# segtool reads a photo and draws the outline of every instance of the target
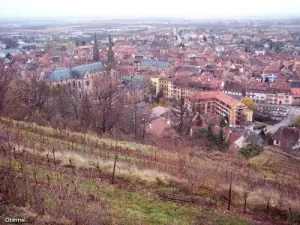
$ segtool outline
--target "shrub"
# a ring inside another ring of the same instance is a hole
[[[248,159],[253,157],[259,155],[262,150],[263,150],[262,146],[259,145],[255,143],[251,143],[247,145],[247,146],[240,149],[239,152],[241,155]]]

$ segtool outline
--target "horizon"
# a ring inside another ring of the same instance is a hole
[[[67,0],[65,1],[54,0],[50,2],[43,2],[36,0],[23,1],[19,0],[5,1],[0,6],[1,14],[0,19],[10,19],[14,20],[23,19],[35,19],[39,20],[50,19],[72,19],[70,18],[85,19],[89,18],[96,19],[140,19],[147,18],[151,19],[155,18],[168,19],[221,19],[244,18],[250,18],[287,17],[299,16],[300,4],[297,0],[286,0],[284,5],[271,5],[266,1],[253,0],[242,4],[236,0],[221,1],[217,0],[206,2],[199,2],[195,0],[187,0],[182,4],[176,4],[169,0],[164,1],[154,0],[149,4],[142,4],[137,0],[130,0],[125,2],[120,0],[116,0],[113,2],[104,2],[92,0],[88,0],[82,1],[78,0],[72,1]]]

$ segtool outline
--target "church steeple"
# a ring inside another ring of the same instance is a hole
[[[111,71],[114,67],[114,58],[113,43],[111,35],[109,34],[108,52],[108,57],[107,68],[110,73]]]
[[[96,32],[95,32],[94,36],[94,40],[93,55],[93,60],[94,62],[98,62],[100,61],[99,50],[97,42]]]

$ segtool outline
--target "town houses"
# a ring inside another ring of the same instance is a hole
[[[184,101],[185,108],[190,112],[195,105],[201,106],[203,117],[226,117],[230,126],[239,127],[251,124],[260,116],[280,122],[288,116],[292,107],[300,106],[300,75],[299,40],[291,31],[275,34],[272,29],[264,28],[264,32],[258,32],[257,28],[245,29],[242,35],[235,26],[229,33],[221,26],[215,30],[200,27],[190,28],[166,24],[154,29],[147,27],[138,31],[131,27],[108,30],[104,29],[81,29],[74,27],[67,31],[55,30],[51,33],[23,34],[18,35],[7,32],[3,37],[7,38],[16,39],[18,45],[9,47],[5,40],[0,41],[0,60],[2,64],[15,68],[24,77],[35,76],[45,79],[53,87],[61,87],[65,90],[74,91],[80,99],[85,94],[92,96],[95,78],[109,79],[128,96],[133,96],[140,101],[146,104],[161,104],[169,110],[174,101]],[[160,134],[161,128],[158,133],[153,129],[161,124],[170,129],[177,123],[175,118],[159,118],[150,125],[146,126],[151,133]],[[257,106],[257,110],[251,111],[245,104],[241,103],[242,99],[249,97]],[[222,25],[231,27],[230,22]]]

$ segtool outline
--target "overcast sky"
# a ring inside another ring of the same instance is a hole
[[[258,0],[191,0],[144,0],[1,0],[0,5],[0,18],[21,18],[44,17],[96,17],[103,17],[107,18],[118,17],[183,17],[196,18],[227,17],[280,15],[290,15],[294,16],[300,13],[300,0],[286,0],[282,1]]]

